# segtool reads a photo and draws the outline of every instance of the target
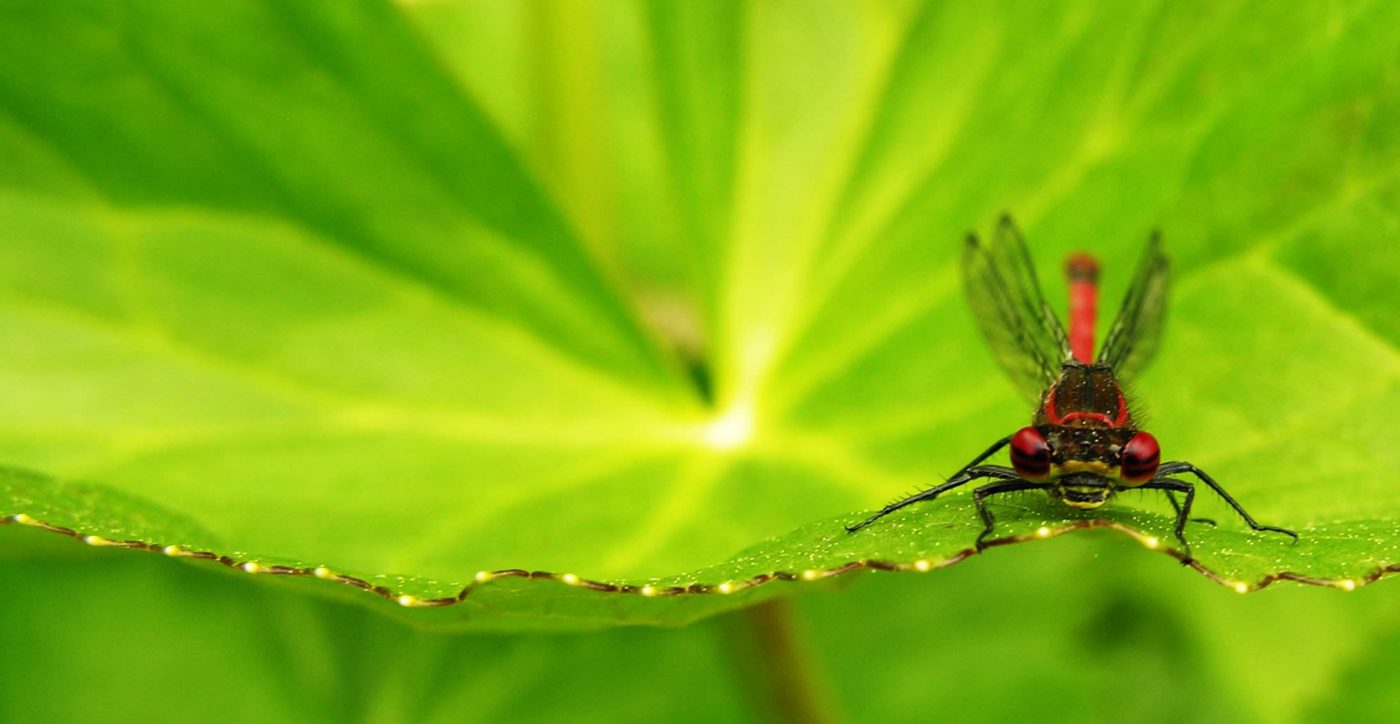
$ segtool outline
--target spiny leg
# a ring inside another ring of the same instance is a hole
[[[1205,472],[1188,462],[1169,462],[1161,465],[1158,470],[1157,475],[1163,477],[1174,474],[1187,473],[1192,474],[1210,487],[1234,509],[1245,521],[1254,530],[1280,533],[1291,536],[1296,542],[1298,534],[1290,530],[1274,526],[1261,525],[1211,477]]]
[[[1006,436],[997,441],[954,474],[949,479],[955,479],[977,466],[989,457],[994,454],[1009,443],[1013,436]]]
[[[1181,561],[1184,566],[1192,560],[1189,542],[1184,538],[1184,531],[1194,499],[1195,491],[1193,484],[1159,476],[1140,486],[1139,489],[1154,489],[1163,490],[1176,508],[1177,513],[1174,528],[1174,534],[1182,545],[1185,558]],[[1173,491],[1185,493],[1184,503],[1177,505]]]
[[[1183,514],[1181,505],[1176,498],[1171,492],[1167,492],[1166,496],[1171,503],[1177,516],[1179,517]],[[1213,527],[1217,526],[1216,520],[1207,518],[1197,517],[1195,518],[1190,518],[1190,522],[1195,522],[1207,524]]]
[[[882,517],[909,505],[926,500],[932,500],[942,493],[982,477],[1012,478],[1017,477],[1013,470],[1000,466],[986,466],[978,467],[980,463],[997,452],[1009,443],[1011,436],[1007,436],[998,440],[960,469],[943,484],[887,505],[874,515],[855,525],[846,527],[847,533],[853,533]]]
[[[851,526],[846,526],[847,533],[853,533],[881,518],[907,506],[927,500],[932,500],[943,493],[977,479],[992,477],[1004,480],[1019,478],[1012,468],[988,465],[971,467],[942,484],[930,489],[887,505],[878,512],[861,522]]]
[[[1052,483],[1040,483],[1023,480],[1018,478],[998,481],[981,486],[974,490],[973,499],[978,513],[984,524],[984,529],[978,536],[975,544],[978,551],[982,551],[985,537],[992,532],[995,522],[992,514],[985,504],[985,500],[988,496],[1013,492],[1036,489],[1045,489],[1050,487]]]

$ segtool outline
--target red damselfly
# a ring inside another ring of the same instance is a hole
[[[998,440],[942,484],[895,502],[847,530],[856,531],[893,512],[982,478],[994,481],[975,488],[972,499],[984,526],[976,541],[979,551],[994,527],[994,517],[985,502],[990,496],[1039,489],[1072,508],[1096,509],[1124,489],[1163,490],[1175,510],[1174,533],[1189,555],[1184,529],[1190,517],[1196,484],[1180,477],[1191,476],[1210,487],[1255,530],[1276,532],[1298,538],[1292,530],[1260,524],[1210,476],[1189,462],[1161,462],[1159,444],[1151,434],[1137,427],[1120,382],[1131,382],[1155,354],[1163,325],[1169,271],[1156,233],[1150,238],[1126,297],[1097,357],[1093,357],[1098,264],[1086,254],[1071,255],[1066,265],[1070,294],[1068,335],[1044,299],[1026,245],[1009,217],[1003,217],[989,243],[982,244],[974,234],[967,238],[962,263],[964,282],[975,317],[1003,369],[1036,405],[1032,424]],[[1008,445],[1011,467],[982,463]]]

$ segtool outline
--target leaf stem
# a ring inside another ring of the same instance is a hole
[[[736,612],[723,620],[737,675],[754,704],[758,720],[797,723],[831,723],[839,720],[830,688],[819,683],[818,666],[804,634],[796,620],[792,603],[788,597],[780,597]]]

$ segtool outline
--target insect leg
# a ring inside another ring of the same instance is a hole
[[[953,475],[950,479],[955,479],[973,468],[1008,444],[1013,436],[1006,436],[996,442]]]
[[[1165,494],[1171,503],[1178,517],[1182,515],[1182,509],[1181,505],[1173,494],[1169,492]],[[1213,527],[1217,525],[1216,521],[1211,518],[1190,518],[1191,522],[1205,523]]]
[[[1177,511],[1174,531],[1175,536],[1181,543],[1184,549],[1185,558],[1181,563],[1186,564],[1192,560],[1189,544],[1184,537],[1184,531],[1194,499],[1195,489],[1193,485],[1184,481],[1159,476],[1138,488],[1140,489],[1156,489],[1163,490],[1173,504]],[[1178,506],[1173,491],[1185,493],[1185,502]]]
[[[1276,532],[1291,536],[1295,541],[1299,538],[1295,532],[1280,527],[1261,525],[1212,478],[1205,472],[1188,462],[1169,462],[1161,465],[1158,470],[1158,476],[1162,477],[1174,474],[1188,473],[1193,475],[1209,486],[1233,508],[1253,530]]]
[[[849,533],[853,533],[881,518],[907,506],[927,500],[931,500],[943,493],[977,479],[990,477],[1005,480],[1018,478],[1017,474],[1009,468],[991,465],[971,467],[940,485],[887,505],[878,512],[861,522],[845,528]]]
[[[992,531],[994,527],[994,518],[991,512],[985,505],[985,498],[992,495],[1035,489],[1045,489],[1051,487],[1052,483],[1044,483],[1032,482],[1020,479],[1006,479],[978,487],[973,493],[973,499],[978,513],[984,524],[984,529],[978,536],[976,540],[976,547],[980,552],[984,546],[983,541]]]

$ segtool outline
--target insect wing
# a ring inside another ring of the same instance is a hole
[[[973,235],[968,238],[963,257],[964,282],[974,315],[980,329],[989,342],[998,361],[1024,395],[1031,401],[1038,401],[1043,392],[1059,374],[1061,366],[1070,356],[1068,341],[1063,328],[1043,297],[1024,241],[1009,217],[1003,217],[990,242],[983,244]]]
[[[1169,264],[1161,250],[1160,237],[1154,233],[1144,251],[1133,280],[1118,315],[1108,333],[1098,359],[1099,363],[1110,365],[1119,379],[1131,380],[1151,361],[1158,348],[1165,317],[1166,301],[1169,278]]]

